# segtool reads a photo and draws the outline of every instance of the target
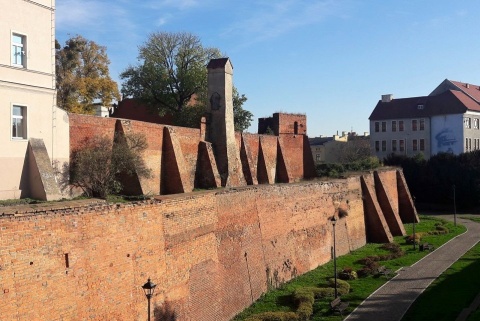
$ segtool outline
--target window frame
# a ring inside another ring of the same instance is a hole
[[[381,146],[382,152],[385,152],[387,149],[387,142],[386,140],[382,140],[382,142]]]
[[[412,142],[412,150],[414,151],[418,151],[418,141],[417,139],[413,139]]]
[[[402,132],[404,131],[404,122],[403,120],[399,120],[399,130],[397,131]]]
[[[419,120],[419,129],[420,131],[424,131],[425,129],[425,119],[423,118]]]
[[[464,120],[464,128],[469,129],[471,129],[471,118],[469,117],[465,117]]]
[[[396,120],[392,120],[391,123],[392,128],[392,132],[396,132],[397,130],[397,122]]]
[[[425,139],[420,139],[419,142],[419,150],[421,151],[425,151]]]
[[[11,50],[10,54],[11,66],[21,68],[27,68],[27,35],[21,32],[18,32],[14,30],[12,30],[10,36],[10,50]],[[21,53],[21,64],[16,63],[16,59],[14,57],[13,52],[14,48],[22,48]],[[20,37],[22,42],[20,43],[16,42],[15,43],[13,38],[16,37],[14,36]]]
[[[399,142],[399,151],[401,152],[405,152],[406,150],[406,146],[405,141],[404,139],[400,139]]]
[[[380,123],[379,121],[375,121],[374,126],[375,133],[376,132],[380,132]]]
[[[417,131],[418,129],[418,120],[416,119],[412,119],[411,123],[412,129],[412,131]]]
[[[387,130],[387,123],[386,121],[382,121],[381,127],[381,131],[384,132],[388,131]]]
[[[396,152],[397,150],[397,140],[392,140],[391,143],[391,148],[392,152]]]
[[[378,152],[380,151],[380,141],[376,140],[378,141],[375,141],[375,151]]]
[[[28,125],[28,106],[24,104],[14,103],[11,104],[10,113],[10,124],[11,128],[10,133],[10,140],[13,141],[23,141],[28,140],[28,132],[29,134]],[[13,127],[14,121],[14,119],[21,119],[22,123],[23,136],[14,136],[14,131],[13,133],[14,125]],[[15,107],[20,107],[22,111],[22,115],[14,115],[14,111]]]

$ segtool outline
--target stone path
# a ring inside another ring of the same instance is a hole
[[[477,243],[480,241],[480,224],[469,220],[459,219],[457,215],[457,222],[464,225],[468,228],[467,232],[451,240],[435,250],[413,265],[409,267],[405,267],[399,270],[397,275],[372,294],[345,319],[351,321],[400,321],[408,309],[418,296],[441,274],[456,261]],[[453,220],[452,216],[441,216],[444,218]]]

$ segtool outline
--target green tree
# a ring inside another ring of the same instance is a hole
[[[117,85],[110,77],[108,67],[110,62],[106,53],[106,47],[101,46],[78,35],[67,40],[63,49],[57,41],[56,44],[56,73],[57,105],[62,108],[70,112],[90,114],[94,113],[94,103],[100,101],[103,105],[107,106],[111,104],[113,100],[119,100],[120,97]]]
[[[122,93],[126,96],[132,97],[140,100],[160,115],[171,114],[176,125],[192,127],[198,127],[200,118],[205,112],[207,101],[207,71],[206,66],[211,59],[220,58],[221,54],[218,48],[203,47],[199,37],[187,32],[179,33],[157,32],[150,35],[146,42],[139,49],[139,64],[135,66],[129,66],[120,76],[124,81],[122,85]],[[247,99],[244,95],[239,95],[235,88],[234,97],[234,111],[239,122],[238,128],[243,130],[248,127],[253,116],[250,112],[243,110],[242,105]]]
[[[233,103],[234,123],[235,131],[239,131],[242,132],[247,129],[250,125],[253,119],[253,115],[250,111],[243,109],[243,104],[247,101],[247,97],[243,94],[239,94],[237,89],[234,86],[233,91]]]

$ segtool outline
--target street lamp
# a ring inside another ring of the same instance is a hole
[[[456,194],[455,185],[453,185],[453,197],[454,213],[454,226],[458,225],[456,223]]]
[[[336,242],[335,231],[335,227],[337,220],[335,216],[332,216],[331,220],[333,227],[333,249],[334,269],[334,288],[335,300],[338,296],[337,289],[337,276],[336,257]]]
[[[148,280],[142,287],[142,289],[143,289],[148,301],[148,321],[150,321],[150,301],[153,295],[156,284],[153,283],[149,277]]]
[[[416,250],[416,241],[415,224],[415,219],[416,221],[415,213],[415,209],[414,212],[412,216],[413,220],[413,249]],[[415,206],[415,197],[413,196],[414,208]]]

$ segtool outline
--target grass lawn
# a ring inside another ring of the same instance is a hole
[[[328,278],[334,277],[332,261],[285,284],[281,288],[269,291],[252,305],[234,318],[235,321],[240,321],[254,314],[270,311],[295,311],[296,305],[292,302],[291,295],[294,290],[301,287],[322,287],[328,284]],[[348,301],[350,305],[344,313],[345,316],[349,313],[373,292],[387,281],[386,277],[379,277],[369,276],[369,277],[348,281],[351,287],[350,293],[342,296],[342,301]],[[422,242],[428,242],[437,247],[454,237],[464,232],[465,228],[461,226],[454,227],[453,223],[426,216],[421,216],[421,222],[416,225],[416,232],[422,232],[435,231],[435,224],[441,222],[449,229],[449,234],[433,235],[426,235],[422,238]],[[382,249],[380,244],[367,244],[367,245],[346,255],[337,258],[337,268],[339,272],[348,266],[356,271],[364,266],[357,261],[368,256],[380,255],[390,253],[386,250]],[[414,250],[412,245],[406,243],[404,237],[396,237],[394,242],[399,244],[406,253],[403,257],[378,263],[394,271],[404,266],[410,266],[428,253]],[[327,298],[314,301],[313,314],[310,320],[342,320],[340,316],[331,314],[329,303],[333,298]],[[412,224],[404,224],[408,235],[412,233]]]
[[[426,289],[424,293],[417,299],[407,312],[402,321],[417,320],[455,320],[462,310],[464,308],[468,307],[474,299],[480,292],[480,279],[479,275],[480,269],[480,242],[470,250],[449,268]],[[480,311],[478,310],[467,320],[480,320]],[[480,217],[463,217],[472,220],[480,223]]]

